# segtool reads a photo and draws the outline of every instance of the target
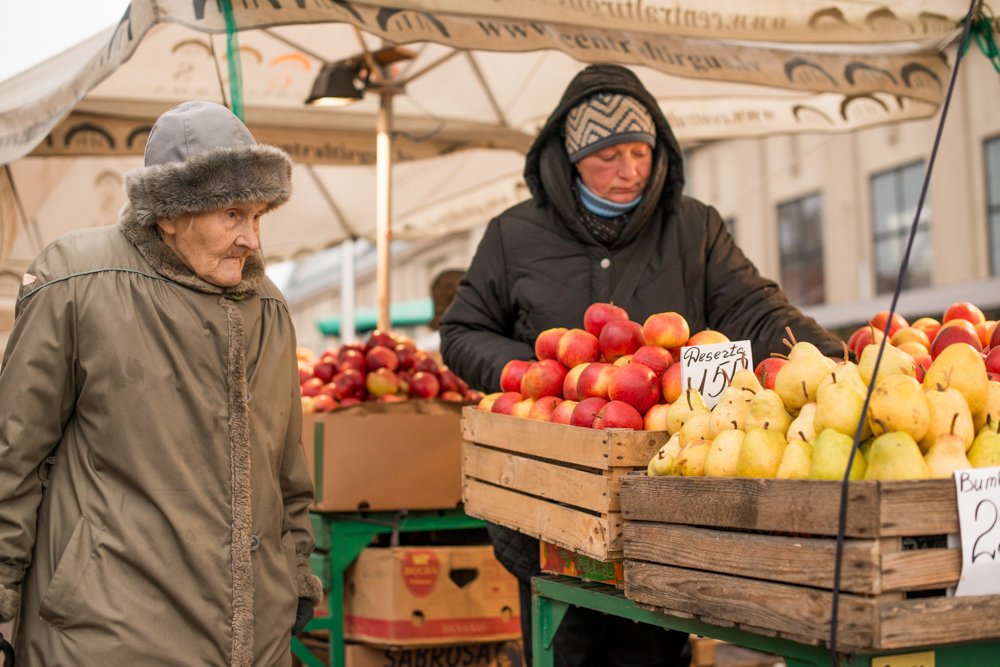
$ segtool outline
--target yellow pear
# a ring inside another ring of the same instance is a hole
[[[966,444],[963,437],[949,433],[945,433],[938,436],[923,457],[933,478],[945,478],[952,477],[955,470],[973,467],[966,454]]]
[[[704,475],[714,477],[735,476],[739,452],[746,432],[736,429],[727,429],[722,431],[713,439],[704,463]]]
[[[858,447],[859,451],[865,459],[867,465],[871,446],[875,438],[871,436],[860,442]]]
[[[814,420],[814,431],[818,433],[829,428],[853,437],[860,424],[862,429],[861,437],[865,438],[869,433],[864,410],[865,394],[860,393],[845,381],[836,381],[822,387],[818,392]]]
[[[927,433],[930,423],[929,407],[921,384],[912,376],[897,374],[884,376],[880,373],[870,397],[868,409],[868,418],[872,432],[876,436],[895,431],[905,431],[916,441],[922,439]]]
[[[787,443],[782,432],[775,430],[757,427],[747,429],[737,458],[736,475],[742,477],[757,477],[774,478],[778,468]]]
[[[856,453],[851,460],[854,438],[834,429],[828,428],[820,432],[812,444],[813,448],[809,475],[810,479],[842,480],[847,470],[848,462],[852,462],[848,479],[863,479],[867,466],[864,457]]]
[[[974,428],[977,433],[984,427],[988,419],[992,419],[993,424],[1000,423],[1000,382],[989,380],[986,403],[980,412],[973,414]]]
[[[967,456],[972,466],[978,468],[1000,466],[1000,435],[997,431],[997,424],[990,421],[977,433],[972,445],[967,452]]]
[[[881,361],[879,363],[878,374],[879,378],[895,374],[901,374],[915,377],[915,370],[912,357],[906,353],[889,344],[885,343]],[[859,375],[866,386],[871,386],[875,363],[882,347],[882,343],[873,343],[864,347],[858,362]]]
[[[868,464],[864,479],[926,479],[930,477],[930,471],[916,442],[908,433],[901,431],[893,431],[878,436],[873,440],[868,455]]]
[[[740,388],[731,385],[722,391],[716,404],[712,409],[708,434],[711,439],[724,429],[743,429],[746,416],[749,412],[751,395],[743,392]]]
[[[939,386],[957,388],[965,396],[971,415],[976,415],[985,409],[989,392],[989,381],[983,356],[980,352],[967,343],[951,343],[944,348],[932,362],[925,374],[923,381],[924,387],[933,388]]]
[[[698,409],[690,412],[688,417],[678,432],[679,439],[682,449],[688,444],[696,440],[708,439],[708,432],[711,419],[711,413]]]
[[[710,412],[701,394],[697,389],[690,388],[683,391],[676,401],[668,408],[667,414],[665,419],[667,431],[672,434],[678,432],[693,410],[700,410],[706,412]]]
[[[799,413],[791,422],[786,432],[786,439],[790,442],[794,440],[798,440],[809,442],[815,439],[816,435],[815,423],[816,403],[812,402],[806,404],[800,409]]]
[[[966,400],[963,394],[955,388],[938,386],[934,388],[925,388],[924,392],[928,404],[930,421],[928,430],[925,436],[917,442],[925,456],[936,442],[938,438],[944,435],[949,435],[961,438],[965,444],[963,453],[970,447],[975,436],[973,419]]]
[[[704,470],[705,460],[712,442],[713,441],[701,439],[702,440],[695,440],[682,447],[674,462],[673,473],[676,476],[700,476],[704,475]]]
[[[752,368],[741,368],[734,373],[733,377],[730,381],[730,386],[738,388],[744,393],[747,400],[750,400],[756,393],[762,389],[760,382]]]
[[[788,355],[788,362],[781,367],[776,375],[774,389],[782,399],[787,412],[795,415],[806,403],[815,401],[818,385],[836,363],[827,357],[813,344],[805,341],[801,341],[794,344]]]
[[[808,442],[796,439],[788,441],[783,453],[781,461],[775,475],[779,479],[808,479],[812,463],[813,446]]]
[[[863,396],[866,396],[868,387],[862,379],[857,364],[851,361],[846,360],[833,367],[820,383],[817,389],[817,400],[818,398],[818,393],[823,387],[836,382],[846,384],[854,389]]]
[[[785,433],[792,420],[791,414],[789,415],[781,398],[774,390],[764,388],[754,395],[750,402],[750,409],[744,421],[744,430],[748,431],[752,428],[767,428]]]
[[[679,438],[679,434],[674,434],[660,448],[657,452],[651,459],[647,467],[647,475],[652,476],[663,476],[671,474],[674,461],[680,450]]]

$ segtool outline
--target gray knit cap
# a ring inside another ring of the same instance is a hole
[[[154,225],[158,219],[175,219],[185,215],[221,210],[237,202],[265,203],[270,211],[290,198],[292,161],[280,148],[257,143],[243,122],[224,106],[207,101],[193,101],[178,105],[161,115],[152,128],[146,144],[144,166],[126,173],[126,192],[137,217],[142,224]]]
[[[649,112],[640,102],[631,96],[615,93],[598,93],[589,97],[568,112],[565,122],[565,147],[571,163],[575,163],[584,157],[605,147],[627,142],[644,142],[655,148],[656,136],[655,124]]]

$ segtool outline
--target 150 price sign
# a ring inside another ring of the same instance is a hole
[[[680,355],[682,388],[686,389],[691,388],[697,389],[710,409],[716,404],[722,391],[728,386],[731,379],[738,370],[746,368],[754,369],[750,341],[745,340],[686,347],[682,347]]]
[[[957,470],[954,474],[959,515],[962,562],[960,579],[953,594],[958,596],[1000,594],[1000,467]]]

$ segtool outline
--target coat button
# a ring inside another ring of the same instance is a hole
[[[250,550],[255,551],[259,548],[260,544],[260,540],[258,536],[252,534],[250,544]]]
[[[609,267],[611,263],[609,258],[603,258],[600,262],[600,267],[604,269],[610,268]]]

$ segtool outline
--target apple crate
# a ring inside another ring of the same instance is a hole
[[[624,519],[624,595],[639,604],[675,615],[819,646],[829,646],[833,599],[836,546],[842,485],[839,481],[732,478],[654,477],[634,473],[621,480],[621,502]],[[957,585],[961,568],[960,548],[948,548],[946,535],[960,530],[954,481],[945,480],[851,481],[847,491],[847,510],[842,548],[837,627],[837,651],[863,653],[993,639],[1000,636],[1000,596],[947,597],[946,589]]]
[[[667,433],[658,431],[600,430],[558,424],[482,411],[470,405],[462,413],[462,443],[463,500],[466,513],[513,529],[600,561],[620,560],[623,556],[619,494],[619,481],[625,474],[645,469],[649,460],[666,441]]]

